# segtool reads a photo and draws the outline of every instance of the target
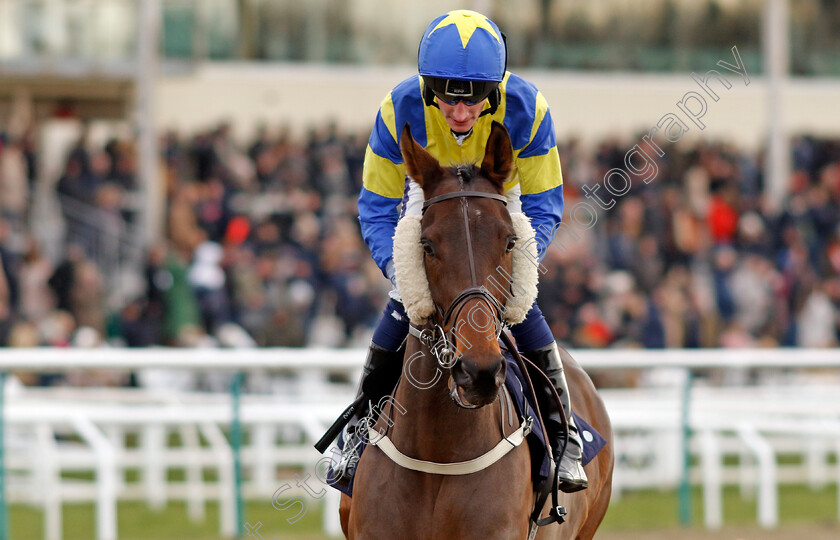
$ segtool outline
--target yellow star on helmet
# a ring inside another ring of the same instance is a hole
[[[457,28],[464,48],[466,47],[470,39],[478,27],[486,30],[500,42],[501,41],[495,30],[486,17],[474,11],[468,10],[456,10],[448,13],[446,17],[438,23],[435,27],[429,34],[430,35],[440,28],[454,24]]]

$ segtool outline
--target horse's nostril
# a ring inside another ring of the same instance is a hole
[[[464,361],[463,357],[459,357],[455,362],[451,369],[451,373],[454,380],[459,386],[466,386],[471,384],[475,379],[475,367],[473,363],[468,361]]]
[[[469,360],[462,357],[454,365],[451,372],[454,380],[461,387],[494,386],[504,380],[505,368],[505,363],[501,361],[482,366],[475,362]]]
[[[496,375],[497,380],[504,381],[506,376],[507,362],[501,357],[499,364],[499,366],[497,370]]]

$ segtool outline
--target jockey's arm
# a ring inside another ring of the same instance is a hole
[[[558,152],[552,136],[551,141],[552,145],[542,155],[529,155],[523,159],[522,155],[526,154],[527,146],[516,159],[516,172],[519,181],[513,186],[506,186],[506,193],[510,199],[512,193],[518,196],[521,203],[521,210],[530,220],[538,241],[540,260],[544,257],[547,249],[553,239],[553,235],[561,221],[564,207],[563,182]],[[508,202],[512,212],[517,207]],[[532,145],[540,141],[531,141]]]
[[[363,169],[363,185],[358,202],[358,207],[362,236],[369,247],[375,262],[388,278],[386,268],[393,256],[393,236],[399,217],[398,207],[402,199],[405,186],[405,168],[402,163],[397,144],[389,135],[383,136],[374,128],[366,153]]]

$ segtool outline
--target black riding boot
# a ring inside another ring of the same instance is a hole
[[[357,433],[361,420],[367,416],[371,409],[371,403],[375,404],[393,391],[401,373],[404,348],[396,352],[384,349],[371,342],[361,378],[357,391],[357,398],[363,395],[367,398],[350,420],[345,430],[345,435],[342,453],[339,463],[334,467],[333,473],[338,483],[347,484],[353,476],[359,457],[358,450],[364,438],[361,434]]]
[[[570,493],[584,489],[588,486],[587,477],[582,465],[582,443],[572,416],[568,388],[562,363],[557,345],[553,342],[550,346],[523,354],[541,370],[546,374],[557,392],[568,417],[569,435],[567,448],[563,449],[564,441],[563,418],[555,400],[551,389],[537,379],[534,388],[553,454],[559,473],[559,490]],[[560,462],[556,463],[558,455],[562,455]]]

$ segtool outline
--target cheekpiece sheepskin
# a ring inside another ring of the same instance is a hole
[[[397,288],[407,313],[412,323],[419,325],[423,325],[435,310],[424,265],[424,251],[420,242],[421,230],[421,215],[407,215],[400,220],[396,228],[393,240],[393,259]],[[495,282],[506,288],[502,295],[505,306],[503,317],[505,322],[512,325],[522,322],[533,304],[537,296],[538,274],[539,261],[534,231],[527,216],[523,213],[512,213],[511,217],[514,230],[518,240],[512,252],[513,259],[511,279],[503,275],[494,276]],[[490,291],[499,295],[503,291]]]

